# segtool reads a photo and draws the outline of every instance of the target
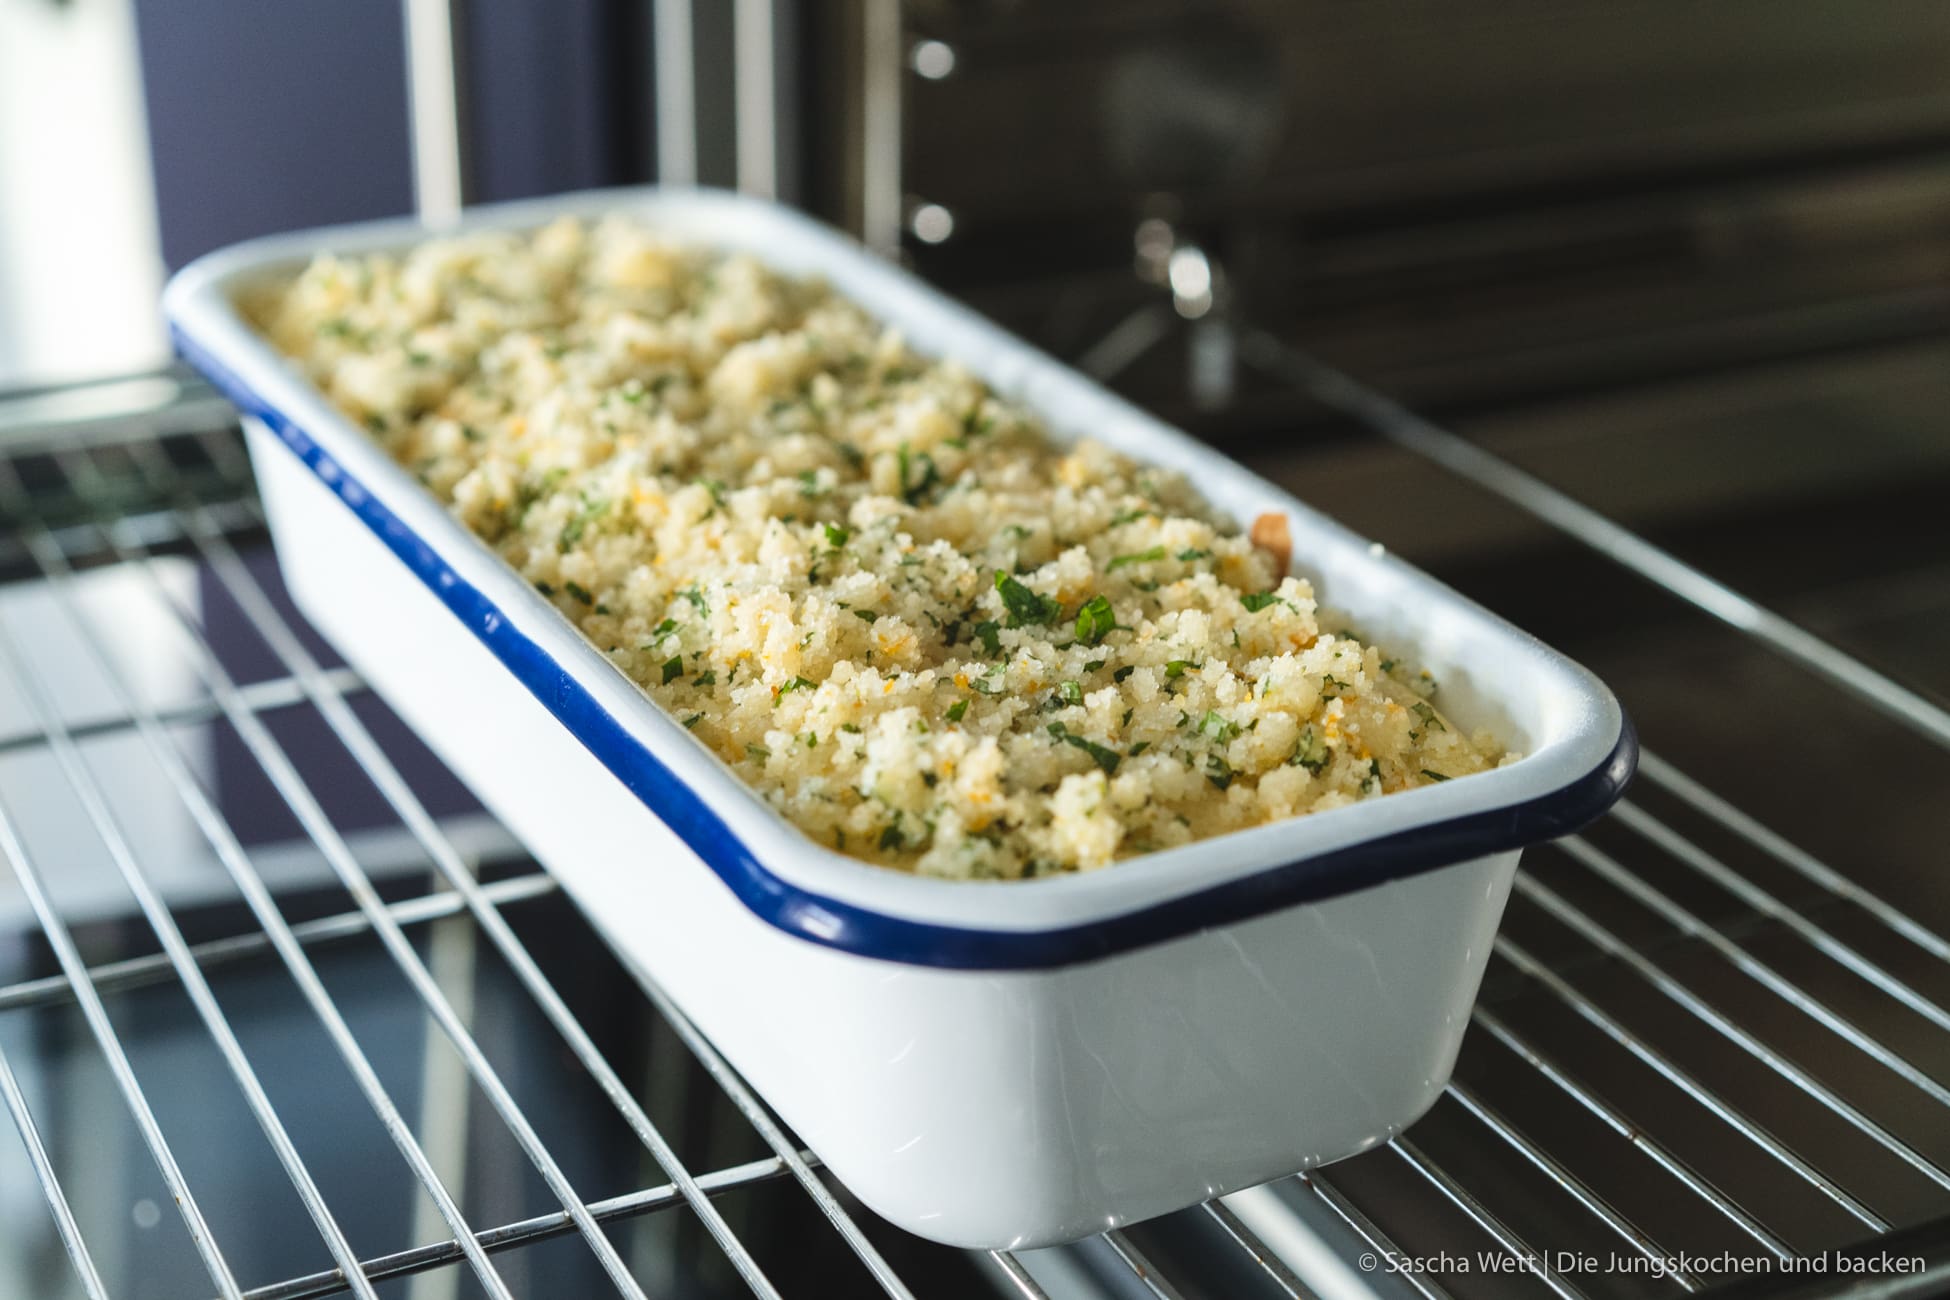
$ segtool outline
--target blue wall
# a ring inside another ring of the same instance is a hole
[[[413,208],[402,9],[396,0],[135,0],[164,258],[172,269],[223,243],[277,230],[408,212]],[[471,126],[473,198],[483,201],[618,183],[649,176],[649,44],[639,8],[626,0],[477,0],[462,7],[461,40],[465,121]]]
[[[334,0],[330,3],[265,3],[261,0],[136,0],[136,15],[164,258],[172,269],[214,247],[253,235],[310,224],[404,213],[412,208],[401,8],[396,0]]]

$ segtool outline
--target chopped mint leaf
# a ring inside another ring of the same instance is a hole
[[[1062,610],[1061,601],[1040,595],[1004,571],[998,569],[995,574],[995,585],[1010,616],[1010,626],[1020,626],[1028,624],[1048,624],[1060,617]]]
[[[1330,752],[1324,740],[1311,723],[1302,728],[1294,749],[1287,761],[1290,765],[1301,766],[1316,774],[1325,768],[1330,758]]]
[[[1226,790],[1232,782],[1234,774],[1233,770],[1224,758],[1217,754],[1207,754],[1206,769],[1207,780],[1216,788],[1222,791]]]
[[[1106,572],[1112,572],[1128,565],[1161,561],[1167,558],[1168,552],[1164,546],[1155,546],[1144,551],[1120,555],[1110,560],[1106,567]]]
[[[1077,639],[1085,645],[1096,646],[1117,626],[1115,614],[1110,602],[1104,595],[1096,595],[1078,610],[1075,628]]]
[[[585,498],[582,507],[564,526],[558,538],[558,553],[567,554],[580,542],[590,524],[603,516],[610,509],[610,501],[602,498]]]
[[[1237,724],[1225,718],[1215,710],[1208,710],[1200,724],[1199,730],[1220,744],[1225,744],[1238,735],[1240,729]]]
[[[928,489],[939,482],[938,468],[932,456],[925,452],[910,455],[908,444],[902,443],[898,450],[898,466],[902,498],[911,505],[917,504]],[[913,465],[922,466],[918,482],[915,481]]]
[[[997,664],[980,677],[970,680],[970,689],[982,694],[995,695],[1002,693],[1006,683],[1006,665]]]
[[[1048,731],[1053,737],[1086,753],[1107,776],[1114,775],[1122,757],[1116,751],[1069,732],[1061,722],[1049,724]]]

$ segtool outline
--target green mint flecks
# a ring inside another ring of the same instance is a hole
[[[1106,572],[1112,572],[1129,565],[1161,561],[1167,558],[1168,552],[1164,546],[1156,546],[1143,551],[1120,555],[1111,559],[1106,566]]]
[[[995,574],[995,585],[1010,616],[1010,626],[1052,623],[1062,616],[1062,603],[1057,599],[1040,595],[1004,571],[998,569]]]
[[[1300,766],[1317,775],[1325,768],[1330,758],[1330,751],[1325,741],[1311,723],[1302,728],[1293,752],[1287,760],[1290,765]]]
[[[1086,753],[1107,776],[1114,775],[1122,757],[1114,750],[1070,732],[1061,722],[1049,724],[1047,730],[1051,736]]]
[[[1105,596],[1097,595],[1085,603],[1079,610],[1076,618],[1075,629],[1077,640],[1088,646],[1097,646],[1117,625],[1114,611],[1110,602]]]

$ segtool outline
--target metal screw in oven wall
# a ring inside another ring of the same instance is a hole
[[[1198,320],[1211,312],[1216,302],[1222,279],[1219,269],[1199,246],[1192,244],[1182,244],[1172,250],[1167,260],[1166,269],[1167,282],[1172,292],[1174,309],[1186,320]]]
[[[1223,274],[1221,268],[1210,262],[1201,250],[1190,246],[1173,254],[1171,280],[1176,311],[1188,321],[1188,386],[1191,399],[1202,410],[1218,410],[1230,404],[1235,396],[1238,374],[1237,339],[1233,324],[1218,307],[1222,307]]]
[[[914,238],[925,244],[936,245],[943,243],[951,237],[955,228],[955,220],[952,212],[942,204],[910,199],[907,219],[908,229]]]
[[[1169,219],[1155,212],[1139,221],[1133,232],[1134,269],[1139,279],[1171,294],[1171,312],[1154,302],[1140,308],[1078,362],[1080,367],[1106,381],[1174,332],[1173,312],[1185,324],[1188,392],[1201,409],[1215,409],[1232,400],[1238,371],[1236,334],[1229,318],[1225,268],[1200,245],[1185,239]]]
[[[1170,291],[1172,308],[1184,328],[1188,391],[1194,404],[1209,411],[1230,404],[1237,386],[1236,334],[1228,319],[1224,275],[1215,255],[1182,235],[1180,219],[1211,220],[1226,196],[1246,193],[1267,167],[1286,119],[1287,90],[1271,33],[1246,7],[1216,6],[1192,37],[1161,47],[1143,47],[1113,56],[1101,82],[1098,104],[1109,163],[1137,194],[1145,194],[1135,235],[1138,275]],[[1122,369],[1175,332],[1171,314],[1154,305],[1141,308],[1078,363],[1104,379],[1100,364]]]
[[[953,47],[939,40],[927,39],[916,42],[909,51],[909,65],[916,75],[931,81],[944,80],[954,73],[957,63],[957,54]]]
[[[1163,216],[1154,214],[1141,219],[1134,231],[1134,268],[1139,278],[1147,283],[1161,287],[1169,282],[1169,261],[1178,241],[1177,232],[1171,221]]]

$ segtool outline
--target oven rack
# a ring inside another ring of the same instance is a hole
[[[769,1180],[796,1181],[888,1296],[912,1295],[818,1172],[817,1157],[798,1148],[736,1074],[643,973],[636,974],[658,1012],[774,1154],[696,1175],[683,1167],[504,921],[500,910],[556,891],[553,880],[536,870],[483,884],[346,701],[367,690],[350,669],[320,665],[232,540],[263,525],[234,418],[211,423],[199,382],[157,375],[179,389],[163,407],[114,419],[0,424],[0,565],[52,588],[111,674],[102,632],[66,591],[80,574],[105,563],[140,572],[166,554],[192,552],[244,611],[281,660],[281,674],[243,686],[231,679],[186,601],[159,581],[151,585],[198,647],[211,699],[168,711],[146,706],[126,683],[117,683],[121,715],[74,725],[64,720],[20,655],[15,632],[0,619],[0,674],[14,680],[34,715],[32,725],[0,736],[0,755],[44,747],[59,760],[163,951],[89,967],[44,884],[49,865],[31,857],[0,794],[0,850],[33,910],[61,972],[0,986],[0,1011],[78,1003],[218,1293],[243,1300],[287,1300],[345,1292],[374,1296],[373,1283],[451,1264],[471,1264],[486,1294],[505,1295],[490,1255],[574,1232],[603,1258],[619,1295],[645,1295],[597,1224],[687,1205],[711,1226],[725,1256],[756,1295],[780,1292],[710,1205],[713,1196]],[[184,986],[335,1259],[335,1268],[245,1289],[232,1272],[103,1007],[102,994],[172,979]],[[211,969],[275,954],[299,983],[406,1158],[455,1230],[448,1241],[361,1259],[345,1240],[208,986]],[[395,937],[391,952],[564,1205],[560,1213],[478,1228],[466,1223],[310,963],[311,949],[365,932]],[[670,1175],[669,1181],[586,1204],[570,1186],[404,934],[404,928],[467,915],[508,960],[580,1061]],[[79,749],[82,742],[125,731],[148,742],[253,909],[256,929],[189,944],[144,871]],[[289,923],[210,796],[172,747],[169,728],[218,718],[234,726],[359,903],[358,909]],[[385,902],[260,715],[304,701],[318,709],[406,822],[447,887]],[[0,1087],[84,1294],[108,1295],[13,1066],[0,1054]],[[1215,1202],[1205,1212],[1265,1273],[1299,1296],[1300,1286],[1227,1208]],[[1137,1244],[1112,1230],[1100,1238],[1108,1253],[1160,1295],[1172,1294]],[[993,1252],[991,1268],[1024,1296],[1042,1294],[1029,1271],[1007,1252]],[[111,457],[147,487],[141,510],[99,462]],[[28,458],[57,481],[32,491],[21,466]],[[204,471],[202,483],[180,467],[186,443]],[[17,399],[37,411],[51,394],[44,389]]]
[[[742,1188],[796,1185],[882,1294],[928,1294],[927,1279],[889,1264],[885,1228],[849,1202],[700,1034],[639,970],[648,1002],[768,1153],[700,1171],[685,1166],[506,919],[556,892],[532,865],[489,880],[352,706],[367,690],[351,670],[321,661],[270,579],[244,559],[263,528],[232,416],[198,382],[173,373],[0,399],[0,577],[45,586],[112,678],[118,662],[72,589],[81,575],[102,568],[139,575],[194,647],[206,697],[160,709],[123,679],[110,715],[68,720],[20,661],[20,629],[0,615],[0,677],[14,680],[33,721],[0,738],[0,754],[43,753],[59,764],[161,949],[90,966],[14,816],[0,810],[0,848],[59,970],[0,986],[0,1013],[65,1004],[78,1008],[207,1271],[210,1293],[263,1300],[380,1291],[388,1279],[440,1269],[466,1269],[484,1294],[507,1294],[494,1261],[548,1239],[579,1236],[623,1296],[647,1293],[602,1226],[659,1212],[693,1216],[753,1294],[824,1294],[815,1280],[762,1265],[716,1204]],[[1717,795],[1654,750],[1644,758],[1642,785],[1606,822],[1527,861],[1455,1083],[1425,1122],[1359,1159],[1058,1252],[992,1253],[981,1264],[1005,1294],[1206,1296],[1223,1270],[1241,1268],[1264,1295],[1484,1295],[1433,1267],[1362,1268],[1472,1242],[1528,1260],[1575,1241],[1645,1262],[1629,1282],[1538,1266],[1517,1279],[1526,1293],[1565,1296],[1713,1291],[1726,1280],[1685,1266],[1696,1245],[1717,1245],[1780,1262],[1887,1239],[1926,1258],[1920,1274],[1812,1280],[1805,1294],[1920,1294],[1950,1277],[1942,1223],[1950,1214],[1949,1092],[1933,1065],[1950,1046],[1950,940]],[[224,1061],[223,1086],[238,1089],[331,1256],[333,1266],[246,1287],[235,1275],[102,998],[154,983],[182,989]],[[445,1238],[372,1257],[353,1251],[210,986],[213,976],[276,961],[296,983],[438,1212]],[[1517,470],[1264,335],[1245,335],[1246,359],[1645,577],[1937,745],[1950,744],[1950,719],[1935,705]],[[334,943],[376,937],[562,1209],[490,1225],[469,1222],[313,964]],[[494,947],[551,1028],[663,1172],[625,1194],[584,1201],[409,936],[455,922]],[[108,736],[140,740],[162,768],[252,912],[234,932],[190,941],[129,843],[82,749]],[[357,906],[293,922],[173,739],[174,728],[211,721],[231,726]],[[426,888],[387,897],[262,718],[297,705],[313,709],[386,798],[428,874]],[[63,1152],[49,1141],[15,1063],[0,1053],[0,1086],[82,1295],[109,1295],[62,1182]],[[211,647],[194,606],[152,571],[169,556],[192,557],[276,654],[276,672],[239,683]],[[1694,1113],[1671,1127],[1564,1044],[1580,1033]],[[1781,1015],[1817,1026],[1821,1052],[1782,1047]],[[1549,1109],[1572,1112],[1610,1145],[1576,1147]],[[1740,981],[1768,1010],[1749,1019],[1728,1008],[1718,990]],[[1758,1184],[1728,1162],[1730,1147],[1766,1167],[1773,1183]],[[1634,982],[1659,1013],[1622,1010],[1619,982]],[[1765,1080],[1792,1105],[1726,1085],[1734,1077]],[[1836,1053],[1875,1073],[1872,1087],[1831,1068]],[[1638,1161],[1641,1183],[1614,1186],[1610,1161]],[[1780,959],[1783,934],[1822,967]]]
[[[1542,958],[1517,937],[1531,931],[1507,918],[1464,1057],[1492,1042],[1585,1112],[1667,1181],[1663,1189],[1720,1223],[1733,1247],[1774,1261],[1752,1294],[1887,1296],[1937,1293],[1950,1283],[1945,1220],[1950,1211],[1950,1088],[1943,1064],[1950,1034],[1950,940],[1944,923],[1907,912],[1720,795],[1645,743],[1637,785],[1595,828],[1562,838],[1519,870],[1513,895],[1589,946],[1590,955],[1655,993],[1671,1020],[1688,1021],[1738,1051],[1847,1127],[1855,1141],[1892,1158],[1928,1185],[1920,1206],[1894,1222],[1799,1147],[1792,1130],[1757,1119],[1743,1099],[1705,1081],[1652,1033],[1630,1025],[1591,990],[1596,964],[1588,958]],[[1950,748],[1950,710],[1539,478],[1263,329],[1233,325],[1242,365],[1532,518],[1562,537],[1751,643],[1939,752]],[[1626,1102],[1584,1063],[1550,1052],[1511,1029],[1495,979],[1498,966],[1590,1027],[1719,1123],[1723,1133],[1832,1204],[1845,1228],[1814,1241],[1780,1230],[1705,1171],[1698,1155],[1658,1137],[1658,1112]],[[1623,1252],[1664,1267],[1662,1281],[1682,1292],[1718,1291],[1726,1279],[1702,1274],[1593,1186],[1588,1176],[1458,1081],[1445,1098],[1539,1172]],[[1524,1258],[1549,1259],[1551,1244],[1518,1232],[1492,1209],[1481,1179],[1458,1178],[1427,1158],[1413,1130],[1388,1148],[1499,1247]],[[1729,1012],[1682,971],[1687,948],[1718,960],[1714,978],[1743,981],[1804,1024],[1800,1034],[1769,1033]],[[1634,937],[1546,881],[1562,856],[1665,925],[1665,933]],[[1870,1253],[1889,1240],[1901,1240],[1914,1270],[1869,1276],[1793,1272],[1792,1265],[1826,1251]],[[1362,1244],[1385,1256],[1412,1255],[1338,1189],[1332,1167],[1304,1179]],[[1861,1102],[1862,1068],[1834,1071],[1821,1058],[1824,1041],[1898,1086],[1911,1109]],[[1645,869],[1650,854],[1733,905],[1717,918]],[[1779,869],[1770,887],[1680,826],[1686,819]],[[1578,1278],[1544,1266],[1532,1276],[1546,1294],[1587,1295]],[[1438,1299],[1450,1293],[1436,1277],[1412,1269],[1403,1275],[1414,1293]],[[1833,992],[1849,978],[1870,992],[1847,1011]],[[1799,944],[1788,957],[1773,939],[1782,934]]]

